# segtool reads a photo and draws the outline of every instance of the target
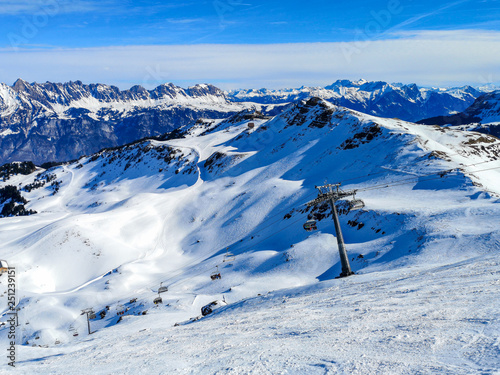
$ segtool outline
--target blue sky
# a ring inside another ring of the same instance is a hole
[[[500,48],[500,0],[417,1],[413,0],[295,1],[220,0],[167,2],[163,1],[101,0],[0,0],[0,81],[11,84],[18,76],[33,81],[60,81],[80,79],[87,82],[113,83],[124,89],[135,83],[153,86],[167,80],[182,85],[195,83],[200,80],[228,88],[266,86],[327,85],[335,78],[361,78],[411,82],[427,85],[482,84],[500,81],[497,52]],[[451,45],[462,53],[466,61],[455,61],[461,54],[444,55]],[[322,56],[334,60],[317,65]],[[425,63],[425,58],[437,60],[436,65]],[[119,49],[119,59],[113,60],[113,52]],[[399,61],[400,65],[388,64],[388,59]],[[290,59],[302,61],[288,67]],[[428,66],[427,73],[421,69],[422,62]],[[223,51],[219,55],[209,51]],[[222,71],[214,69],[218,63]]]

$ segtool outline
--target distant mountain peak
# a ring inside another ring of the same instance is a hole
[[[36,163],[51,161],[70,160],[81,155],[97,151],[101,148],[115,146],[148,136],[157,136],[193,122],[199,117],[210,117],[223,118],[248,106],[229,102],[224,92],[213,85],[201,84],[185,89],[170,83],[165,83],[151,90],[136,85],[127,90],[121,90],[116,86],[99,83],[85,84],[81,81],[71,81],[63,83],[29,83],[22,79],[18,79],[13,86],[0,85],[0,164],[17,160],[31,160]]]
[[[115,146],[148,136],[155,136],[189,124],[201,117],[222,119],[249,107],[267,108],[266,114],[276,115],[298,103],[304,110],[312,108],[327,119],[332,104],[372,115],[383,117],[395,117],[409,121],[464,111],[481,92],[469,87],[448,89],[422,89],[415,85],[391,84],[383,81],[351,80],[338,80],[327,87],[305,87],[275,90],[265,88],[224,91],[209,83],[201,83],[185,88],[167,82],[149,90],[137,84],[126,91],[115,86],[99,83],[86,84],[79,80],[62,83],[29,83],[20,78],[12,86],[0,85],[0,161],[29,160],[40,162],[69,159],[93,152],[102,147]]]
[[[31,86],[28,82],[20,78],[18,78],[15,82],[12,87],[13,90],[17,92],[28,91]]]
[[[355,81],[344,79],[325,87],[301,87],[297,89],[270,90],[266,89],[254,90],[236,90],[227,92],[228,98],[233,101],[240,102],[254,102],[264,104],[281,104],[294,102],[314,96],[320,97],[328,102],[369,114],[384,117],[396,117],[408,121],[415,121],[435,115],[444,115],[465,110],[481,93],[473,89],[452,88],[448,89],[432,88],[420,88],[415,83],[407,84],[392,84],[382,81],[369,81],[362,79]]]

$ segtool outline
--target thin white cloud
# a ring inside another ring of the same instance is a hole
[[[491,30],[461,29],[456,30],[415,30],[399,31],[392,34],[392,35],[408,39],[429,40],[439,40],[444,42],[448,40],[455,41],[461,40],[462,41],[476,41],[480,42],[491,41],[498,41],[500,34],[500,32]]]
[[[17,14],[22,13],[26,13],[24,12],[30,13],[40,8],[40,3],[35,1],[28,1],[24,0],[16,1],[5,0],[0,2],[0,14],[9,15]]]
[[[362,78],[395,82],[415,82],[422,85],[483,84],[486,76],[500,82],[500,32],[459,30],[455,31],[421,31],[395,39],[372,41],[361,43],[304,43],[261,45],[213,45],[137,46],[72,49],[0,50],[0,81],[12,84],[18,76],[30,81],[44,82],[48,80],[59,82],[79,79],[86,82],[98,82],[114,84],[126,89],[135,83],[151,87],[166,81],[184,85],[200,82],[213,83],[223,88],[254,87],[268,87],[272,88],[308,85],[326,85],[339,78]]]
[[[472,1],[473,0],[459,0],[452,2],[448,3],[432,11],[415,16],[408,19],[392,27],[389,31],[393,31],[400,30],[413,24],[414,24],[423,19],[438,15],[449,9],[462,4]]]
[[[174,24],[190,24],[204,22],[205,20],[201,18],[180,19],[179,19],[169,18],[168,17],[167,22]]]
[[[197,2],[181,2],[161,3],[138,5],[117,0],[0,0],[0,15],[31,15],[43,13],[49,13],[50,15],[59,14],[97,12],[106,12],[110,14],[122,14],[139,13],[143,15],[157,13],[168,10],[192,6],[196,6]]]
[[[10,0],[0,0],[0,15],[29,15],[43,13],[48,13],[51,15],[67,13],[73,13],[94,11],[102,8],[106,4],[106,0],[100,2],[85,0],[18,0],[14,1]]]

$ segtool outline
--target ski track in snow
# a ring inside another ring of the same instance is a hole
[[[423,373],[494,374],[500,367],[500,317],[497,306],[491,305],[491,299],[496,299],[499,282],[499,259],[495,256],[445,266],[409,268],[405,271],[390,271],[325,282],[313,286],[275,292],[234,303],[199,321],[175,327],[162,320],[160,310],[146,317],[131,317],[125,320],[123,326],[101,331],[73,346],[56,349],[22,348],[19,356],[27,358],[19,365],[27,372],[62,374],[79,374],[84,361],[86,371],[99,374],[144,373],[162,374],[235,373],[270,374],[329,373],[362,374],[390,373],[407,374]],[[31,357],[40,359],[31,362]]]
[[[38,215],[0,219],[1,258],[16,266],[20,321],[17,365],[20,373],[75,374],[179,373],[262,374],[342,373],[347,374],[497,374],[500,368],[500,335],[498,298],[500,254],[499,170],[476,171],[499,166],[492,139],[487,148],[480,149],[481,134],[421,126],[391,119],[381,119],[321,102],[292,107],[274,119],[221,121],[193,126],[184,138],[164,141],[147,141],[118,150],[107,151],[49,171],[61,181],[60,191],[53,196],[50,185],[25,194]],[[307,218],[304,203],[316,196],[313,186],[324,181],[326,175],[330,181],[347,180],[346,189],[359,188],[358,198],[365,200],[365,209],[340,216],[351,265],[358,275],[336,280],[340,265],[331,219],[318,220],[318,233],[304,233],[300,223]],[[87,324],[79,311],[90,306],[107,314],[90,322],[95,334],[86,335]],[[224,299],[228,304],[206,317],[190,322],[208,302]],[[17,176],[0,185],[31,183],[37,172],[29,176]],[[169,288],[158,305],[152,304],[161,282]],[[222,262],[227,248],[237,256],[233,262]],[[209,280],[217,264],[223,277],[218,281]],[[457,168],[461,170],[429,178],[432,173]],[[0,344],[6,341],[6,328],[0,328]],[[1,276],[0,293],[5,295],[5,276]],[[0,373],[4,368],[6,357],[0,357]]]

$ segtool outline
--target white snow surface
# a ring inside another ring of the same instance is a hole
[[[49,174],[61,184],[57,193],[51,184],[23,193],[36,216],[0,218],[0,257],[16,268],[19,321],[16,372],[30,374],[167,374],[304,374],[342,373],[347,374],[497,374],[500,369],[499,287],[500,283],[500,183],[499,139],[479,133],[421,125],[369,116],[317,100],[295,105],[271,120],[231,118],[188,127],[184,138],[161,141],[147,141],[103,152],[41,173],[12,177],[0,185],[24,186]],[[366,208],[341,215],[341,224],[354,276],[336,280],[341,267],[331,217],[318,220],[318,232],[308,233],[301,228],[307,218],[306,203],[317,195],[314,186],[325,182],[343,182],[342,189],[359,189],[355,197],[364,200]],[[2,322],[7,322],[6,274],[0,277]],[[200,318],[201,307],[217,299],[228,303],[208,316]],[[90,320],[91,336],[81,310],[90,307],[107,315]],[[153,303],[161,283],[169,288],[158,305]],[[0,347],[7,348],[7,326],[0,327]],[[9,371],[5,354],[0,359],[0,371]],[[213,282],[209,275],[220,271],[222,278]],[[235,255],[234,261],[224,262],[227,251]]]

